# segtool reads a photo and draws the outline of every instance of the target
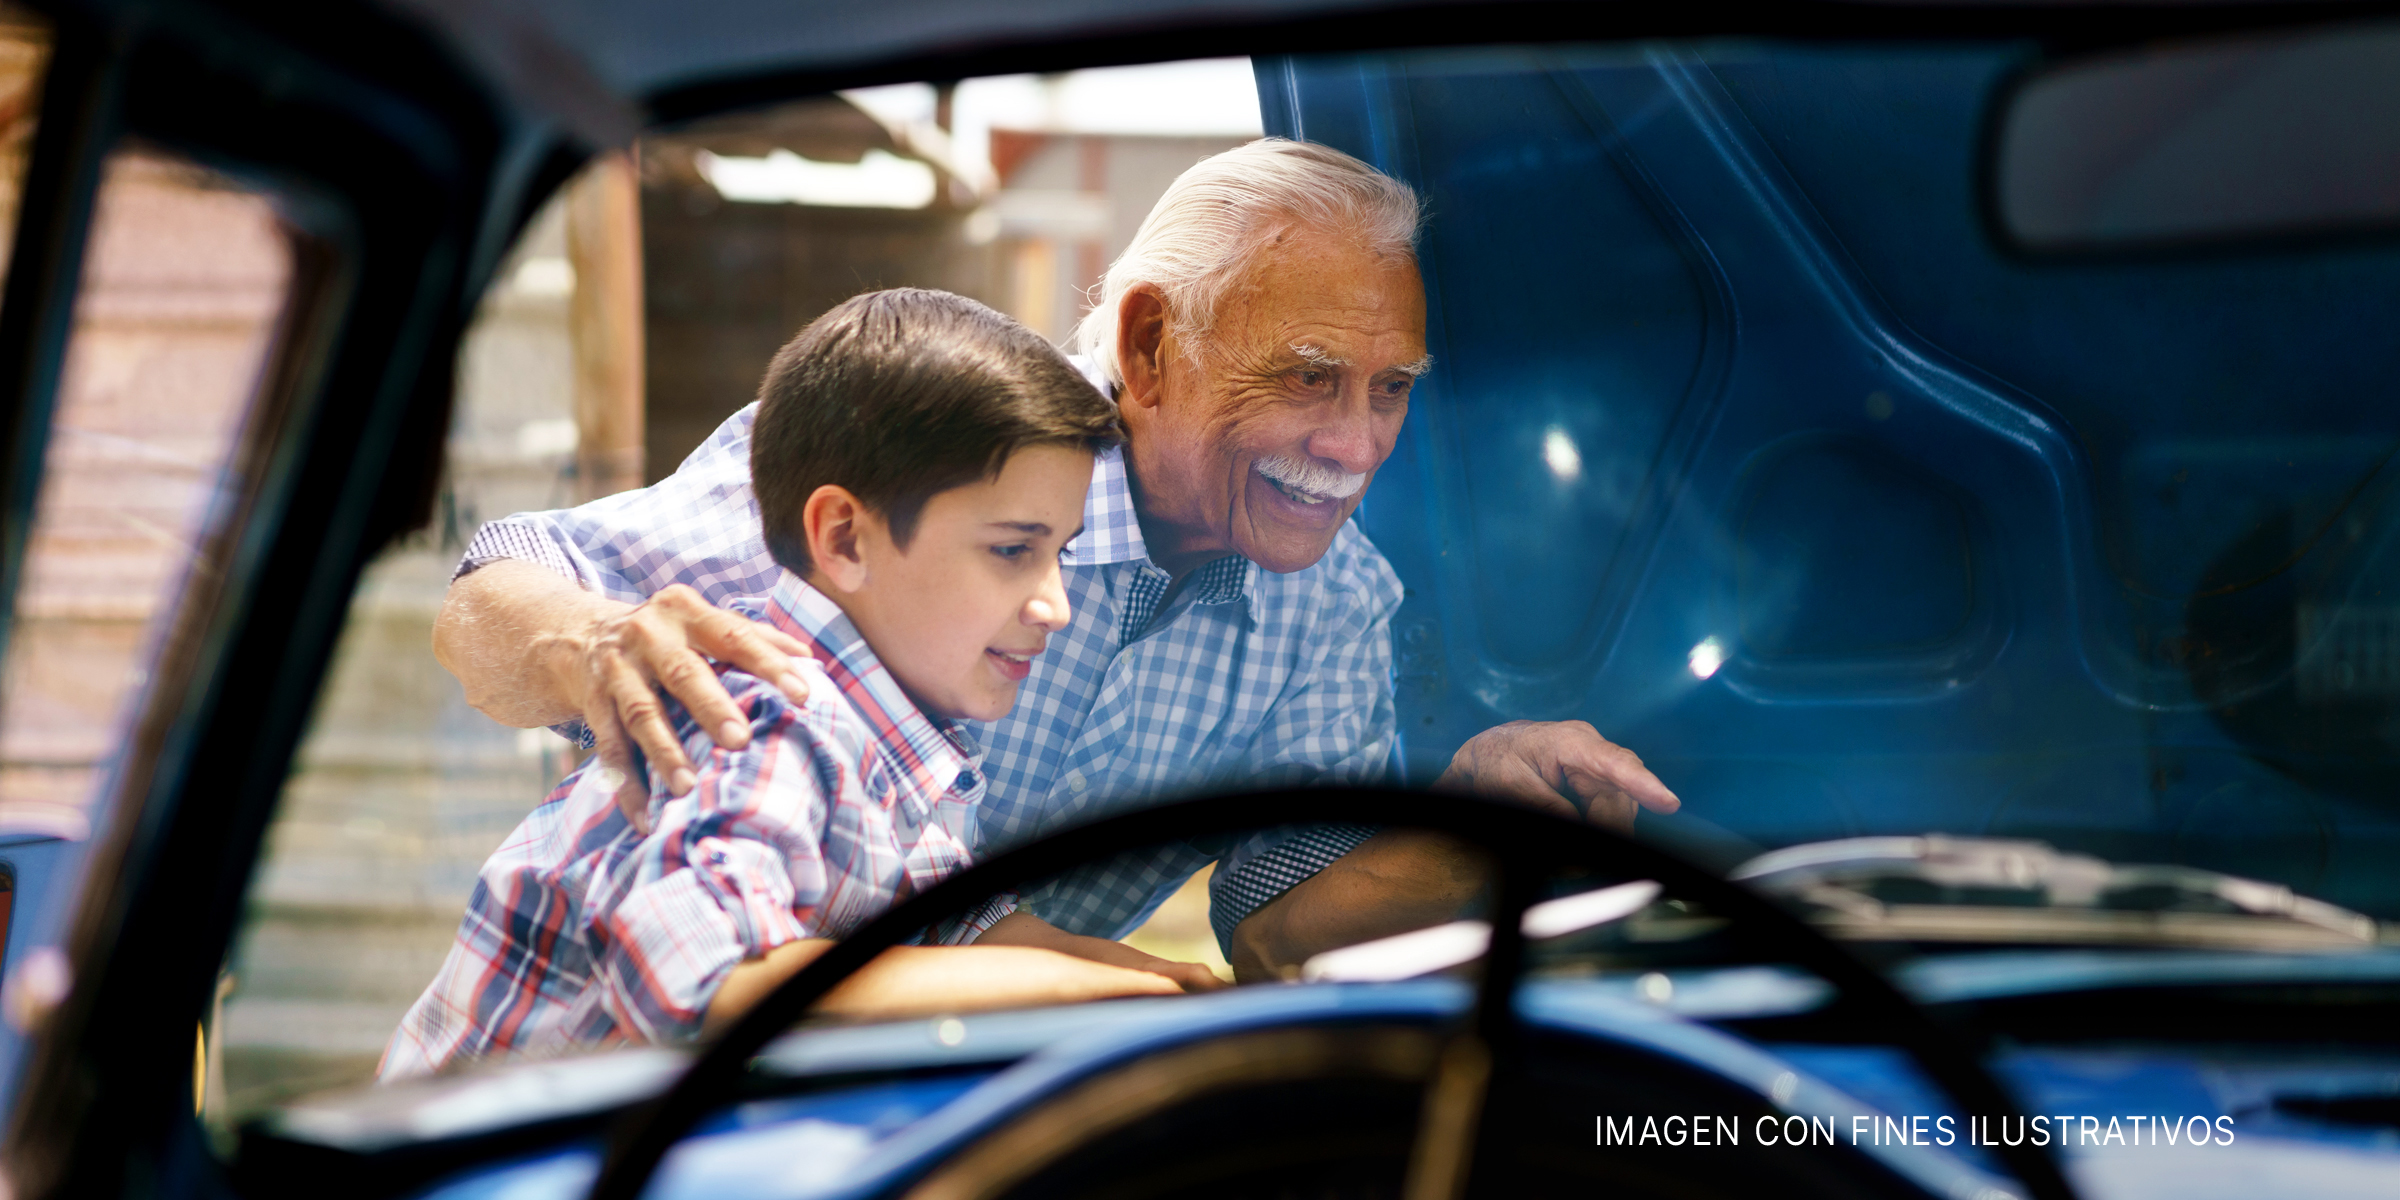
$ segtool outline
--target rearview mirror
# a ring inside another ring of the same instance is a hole
[[[2021,249],[2038,252],[2114,249],[2363,230],[2400,223],[2400,25],[2378,24],[2160,46],[2065,62],[2036,72],[2004,96],[1989,148],[1989,203],[2002,232]]]

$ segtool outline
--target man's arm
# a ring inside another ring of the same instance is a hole
[[[1475,852],[1445,836],[1421,830],[1387,828],[1252,913],[1236,927],[1230,961],[1239,982],[1298,978],[1302,965],[1315,953],[1448,922],[1481,890],[1489,874]]]
[[[780,573],[764,545],[749,479],[749,434],[755,405],[732,414],[665,480],[558,512],[520,514],[485,524],[472,539],[437,623],[434,648],[441,663],[461,679],[471,703],[498,720],[519,727],[582,719],[607,769],[616,772],[618,805],[641,827],[645,794],[631,769],[636,745],[676,795],[684,792],[692,765],[658,719],[655,685],[662,683],[719,739],[729,735],[731,705],[699,655],[711,655],[785,687],[796,646],[776,633],[712,611],[723,600],[767,591]],[[671,595],[678,585],[700,589],[693,595]]]
[[[1238,854],[1221,866],[1211,899],[1221,907],[1234,895],[1257,907],[1239,914],[1221,909],[1214,914],[1239,981],[1272,978],[1321,951],[1448,920],[1473,893],[1483,872],[1474,856],[1450,838],[1415,831],[1384,831],[1346,848],[1346,838],[1291,838],[1264,853]],[[1346,574],[1361,581],[1355,589],[1336,593],[1314,634],[1322,656],[1301,687],[1279,701],[1266,742],[1273,749],[1254,782],[1264,785],[1301,782],[1378,783],[1396,734],[1390,630],[1403,591],[1388,565],[1362,539],[1352,546],[1337,540],[1334,555],[1358,554]],[[1540,809],[1629,831],[1638,807],[1673,812],[1680,802],[1632,753],[1609,742],[1586,722],[1517,722],[1487,730],[1463,744],[1435,788],[1518,801]]]
[[[1362,535],[1345,528],[1329,553],[1322,591],[1300,606],[1308,621],[1290,635],[1308,659],[1293,671],[1254,741],[1242,785],[1255,789],[1314,786],[1368,786],[1385,783],[1398,739],[1393,695],[1391,622],[1404,594],[1398,579]],[[1230,961],[1240,923],[1279,895],[1359,847],[1376,832],[1369,825],[1311,825],[1264,831],[1245,838],[1226,839],[1210,888],[1211,924]],[[1255,976],[1237,971],[1237,979],[1247,981]]]
[[[1484,875],[1478,855],[1450,837],[1418,830],[1385,830],[1251,913],[1235,928],[1228,958],[1242,982],[1294,975],[1309,957],[1324,951],[1451,920],[1482,885]],[[1673,813],[1681,803],[1631,752],[1608,741],[1586,722],[1516,722],[1485,730],[1462,746],[1434,789],[1517,801],[1538,809],[1628,832],[1639,808]]]
[[[463,684],[469,704],[501,723],[524,728],[584,719],[604,765],[621,773],[617,802],[639,829],[647,827],[648,786],[632,772],[628,746],[637,744],[672,795],[688,794],[696,776],[676,737],[656,690],[664,685],[726,749],[741,749],[749,743],[748,721],[732,702],[707,659],[714,658],[776,684],[797,703],[808,689],[790,660],[804,649],[782,632],[709,605],[687,585],[671,585],[637,606],[611,600],[537,565],[498,558],[458,578],[450,588],[434,628],[434,654]]]

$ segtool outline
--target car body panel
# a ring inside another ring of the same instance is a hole
[[[1165,1049],[1255,1029],[1392,1020],[1432,1024],[1464,1012],[1471,989],[1442,980],[1397,985],[1315,985],[1245,990],[1160,1004],[1120,1004],[1094,1028],[1070,1032],[1046,1012],[967,1017],[962,1046],[974,1044],[986,1028],[1011,1041],[1030,1028],[1056,1039],[993,1076],[950,1076],[736,1108],[670,1154],[650,1195],[717,1196],[736,1186],[749,1195],[861,1197],[889,1194],[1044,1099],[1099,1072]],[[1657,1008],[1573,984],[1533,986],[1520,1005],[1530,1026],[1625,1044],[1764,1096],[1772,1094],[1786,1111],[1820,1118],[1838,1129],[1871,1110],[1745,1042]],[[427,1200],[576,1196],[597,1174],[598,1146],[582,1142],[438,1185],[421,1194]],[[1935,1147],[1862,1144],[1860,1149],[1934,1196],[1967,1195],[2001,1184],[1995,1176]],[[928,1038],[936,1022],[889,1027],[904,1037]],[[811,1035],[789,1037],[782,1055],[791,1059]],[[826,1169],[765,1168],[764,1164],[821,1163]],[[753,1126],[746,1110],[772,1111],[774,1116]],[[853,1030],[814,1035],[846,1041]],[[916,1115],[894,1127],[893,1117]]]
[[[1311,985],[1110,1006],[1079,1030],[1051,1009],[968,1017],[960,1049],[991,1041],[1028,1054],[1000,1068],[878,1081],[782,1100],[756,1101],[720,1115],[669,1158],[652,1195],[767,1195],[815,1198],[888,1195],[1028,1107],[1101,1070],[1150,1052],[1250,1029],[1319,1022],[1434,1018],[1461,1010],[1467,989],[1438,981],[1399,985]],[[2091,1200],[2235,1199],[2272,1192],[2275,1182],[2305,1179],[2311,1195],[2385,1195],[2400,1172],[2400,1149],[2385,1132],[2278,1114],[2277,1096],[2339,1094],[2388,1081],[2400,1056],[2298,1050],[2242,1053],[2163,1046],[2017,1049],[1996,1055],[1994,1065],[2033,1113],[2095,1116],[2094,1144],[2069,1150],[2069,1171]],[[1530,1026],[1641,1048],[1762,1095],[1774,1096],[1785,1111],[1817,1116],[1935,1196],[1964,1196],[2004,1184],[1980,1151],[1963,1143],[1964,1123],[1949,1102],[1897,1051],[1872,1045],[1755,1044],[1596,981],[1530,984],[1519,1006]],[[573,1197],[589,1186],[598,1165],[598,1145],[586,1139],[463,1173],[419,1193],[427,1200]],[[856,1050],[869,1043],[912,1047],[889,1058],[892,1068],[923,1063],[938,1021],[793,1034],[768,1059],[857,1066]],[[2205,1153],[2152,1138],[2146,1156],[2128,1145],[2134,1118],[2209,1118]],[[1925,1117],[1930,1141],[1936,1117],[1951,1116],[1951,1146],[1874,1145],[1877,1116]],[[1738,1005],[1719,1002],[1719,1015],[1736,1017]],[[2113,1143],[2106,1123],[2121,1120]]]

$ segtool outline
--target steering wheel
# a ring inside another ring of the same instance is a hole
[[[1287,791],[1189,801],[1149,808],[1077,827],[970,867],[898,905],[828,950],[764,998],[710,1045],[663,1096],[628,1113],[613,1130],[591,1200],[636,1200],[672,1145],[736,1091],[752,1058],[800,1019],[815,1002],[886,949],[989,897],[1100,857],[1188,838],[1307,823],[1360,823],[1433,830],[1459,838],[1489,856],[1495,874],[1490,941],[1466,1032],[1437,1062],[1413,1153],[1409,1191],[1413,1197],[1471,1194],[1484,1170],[1474,1148],[1492,1132],[1492,1096],[1504,1096],[1515,1073],[1520,1032],[1513,997],[1526,958],[1521,920],[1548,874],[1571,866],[1657,881],[1667,895],[1697,902],[1768,956],[1809,969],[1835,989],[1834,1003],[1882,1029],[1962,1111],[2010,1119],[2022,1114],[1969,1049],[1852,953],[1782,907],[1657,847],[1613,832],[1508,804],[1453,795],[1358,789]],[[1987,1147],[2037,1200],[2075,1200],[2074,1192],[2049,1154],[2028,1143]]]

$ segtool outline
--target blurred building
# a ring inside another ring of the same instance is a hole
[[[643,141],[639,149],[647,353],[646,472],[651,481],[665,476],[727,416],[753,399],[772,354],[812,318],[858,292],[903,285],[943,288],[998,305],[993,249],[968,238],[968,218],[980,201],[976,181],[958,178],[965,173],[845,101],[830,97],[735,115]],[[906,208],[894,204],[917,198],[909,190],[921,177],[928,199]],[[825,199],[849,199],[848,204],[800,202],[814,185]],[[720,184],[759,199],[730,200]],[[746,169],[749,191],[731,183]]]
[[[945,288],[998,307],[1062,346],[1084,312],[1107,265],[1121,253],[1169,182],[1199,159],[1249,141],[1249,135],[1177,136],[990,131],[990,163],[952,161],[943,125],[885,123],[837,98],[769,108],[644,141],[640,149],[647,350],[646,477],[662,478],[725,417],[751,401],[772,353],[815,316],[857,292],[902,285]],[[770,166],[780,150],[797,171],[905,158],[924,162],[934,192],[929,203],[908,208],[729,198],[723,186],[726,162]]]
[[[1127,247],[1157,199],[1177,176],[1201,159],[1251,140],[1246,136],[1161,136],[1030,132],[997,128],[990,133],[992,164],[1000,185],[983,214],[983,227],[999,240],[1002,275],[1000,307],[1061,345],[1092,302],[1104,271]]]

